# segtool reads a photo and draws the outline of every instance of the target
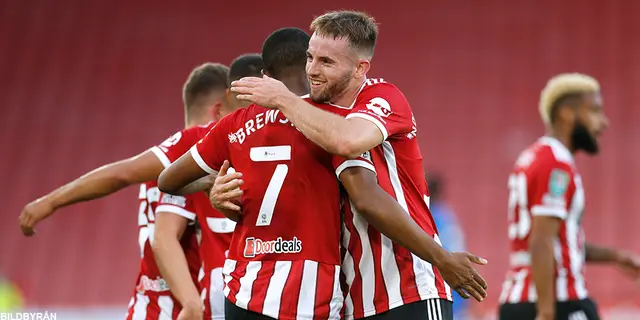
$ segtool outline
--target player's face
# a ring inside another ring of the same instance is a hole
[[[593,93],[585,96],[582,102],[578,107],[574,127],[572,134],[572,143],[574,148],[583,150],[590,154],[596,154],[599,150],[598,139],[601,134],[609,125],[608,120],[604,113],[602,106],[602,98],[600,93]]]
[[[354,77],[358,62],[354,52],[347,40],[343,38],[335,39],[331,36],[327,37],[320,36],[314,33],[310,40],[307,55],[307,60],[306,69],[310,87],[310,97],[312,101],[319,103],[333,102],[339,96],[348,88]]]

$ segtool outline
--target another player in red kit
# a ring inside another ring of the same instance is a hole
[[[179,320],[196,319],[224,319],[224,301],[222,275],[222,269],[225,259],[225,253],[228,249],[235,223],[213,208],[205,193],[201,192],[182,197],[164,194],[156,213],[157,218],[155,223],[156,229],[153,247],[161,273],[171,289],[174,296],[184,305]],[[185,153],[211,129],[215,122],[213,121],[205,126],[195,126],[184,130],[152,150],[166,167]],[[182,232],[196,219],[200,225],[199,250],[202,269],[198,277],[200,288],[196,288],[190,280],[188,269],[189,252],[182,250],[179,244]],[[263,67],[260,54],[246,54],[237,58],[232,62],[228,73],[229,81],[245,76],[259,74]],[[213,116],[216,121],[227,114],[246,105],[235,99],[235,95],[226,89],[223,107]],[[206,85],[206,83],[191,82],[186,85],[185,93],[192,92],[194,88]],[[201,97],[191,97],[185,94],[185,103],[198,104],[192,99],[201,99]]]
[[[316,103],[325,103],[348,111],[346,119],[315,106],[289,92],[281,82],[268,77],[242,79],[232,84],[232,91],[239,93],[238,97],[266,107],[276,108],[290,120],[306,137],[326,150],[343,157],[352,158],[370,150],[380,186],[395,199],[422,229],[438,241],[437,232],[428,208],[428,192],[422,167],[422,158],[417,140],[417,129],[410,107],[400,91],[383,79],[367,79],[378,31],[374,19],[360,12],[341,11],[328,13],[315,19],[311,26],[313,33],[309,45],[306,70],[310,84],[310,99]],[[349,290],[346,300],[346,318],[363,318],[376,315],[381,319],[392,319],[402,317],[416,319],[452,319],[449,282],[464,297],[471,295],[481,301],[486,295],[486,285],[473,269],[470,263],[485,264],[484,260],[467,253],[455,253],[446,255],[441,259],[422,260],[369,225],[351,205],[347,205],[343,242],[347,251],[342,264]]]
[[[509,178],[509,237],[511,244],[510,266],[500,299],[500,319],[547,320],[600,319],[595,304],[590,298],[586,287],[584,267],[586,262],[615,262],[637,279],[640,274],[640,258],[631,254],[612,249],[595,246],[586,242],[582,224],[585,207],[585,195],[581,178],[573,157],[580,149],[592,155],[599,151],[597,138],[608,125],[608,120],[604,114],[599,84],[594,78],[581,74],[561,74],[551,79],[541,94],[540,111],[543,120],[548,129],[548,134],[521,153]]]
[[[30,236],[35,234],[35,225],[52,214],[57,209],[79,202],[101,198],[133,184],[142,183],[139,194],[140,208],[138,215],[139,241],[141,249],[140,272],[136,281],[136,288],[129,307],[127,319],[175,319],[180,311],[181,305],[172,295],[166,282],[159,273],[151,247],[155,233],[155,212],[162,195],[158,189],[155,181],[169,161],[165,154],[181,147],[180,141],[192,131],[187,130],[177,133],[158,146],[150,149],[134,157],[103,166],[88,173],[70,183],[27,205],[20,214],[20,227],[25,235]],[[187,126],[204,125],[212,120],[215,114],[224,114],[227,107],[224,99],[228,86],[228,68],[220,64],[207,63],[195,68],[186,83],[184,95],[191,98],[185,101],[185,112]],[[187,258],[191,285],[196,286],[198,272],[201,266],[199,259],[196,232],[193,226],[184,230],[181,240],[182,248]],[[189,149],[190,143],[181,153]]]
[[[247,189],[243,199],[245,212],[236,227],[224,269],[226,302],[225,309],[227,319],[251,319],[270,318],[289,319],[317,317],[327,319],[338,319],[343,305],[343,298],[339,282],[340,266],[340,190],[334,175],[333,157],[306,139],[279,112],[252,105],[224,118],[188,153],[161,174],[159,182],[164,191],[174,191],[208,173],[214,173],[221,168],[224,160],[229,159],[235,169],[246,173]],[[291,89],[302,95],[308,90],[304,75],[304,55],[309,37],[302,31],[286,29],[280,32],[300,40],[295,43],[303,49],[288,45],[289,51],[298,52],[296,56],[281,54],[277,56],[283,63],[265,64],[265,71],[290,83]],[[263,47],[271,47],[269,38]],[[289,59],[298,62],[294,64],[286,63]],[[301,212],[300,202],[306,204]],[[318,232],[317,227],[322,225],[322,232]]]

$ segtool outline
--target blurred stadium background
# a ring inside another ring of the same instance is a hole
[[[489,318],[493,315],[507,265],[506,180],[516,155],[544,132],[537,111],[538,94],[548,78],[559,72],[578,71],[596,76],[603,86],[605,109],[613,124],[603,137],[601,155],[595,158],[578,157],[587,192],[587,239],[640,252],[640,147],[640,89],[640,18],[640,1],[598,0],[384,1],[297,2],[281,1],[159,1],[1,0],[0,5],[0,93],[2,109],[0,137],[2,148],[0,194],[4,195],[0,236],[0,274],[20,288],[26,310],[57,310],[59,319],[122,319],[133,290],[138,264],[136,188],[132,187],[106,199],[61,210],[54,219],[42,223],[35,238],[25,239],[18,230],[17,216],[25,203],[97,166],[138,153],[182,127],[181,86],[192,68],[206,61],[229,63],[239,54],[260,51],[263,39],[277,27],[294,26],[306,29],[313,16],[331,9],[351,8],[368,11],[380,21],[381,35],[370,76],[380,77],[399,86],[410,100],[418,123],[425,169],[442,173],[447,183],[447,199],[459,216],[470,250],[488,259],[490,264],[480,270],[490,282],[489,300],[472,306],[475,319]],[[610,267],[589,267],[587,279],[591,295],[599,302],[606,319],[637,319],[640,315],[640,288]]]

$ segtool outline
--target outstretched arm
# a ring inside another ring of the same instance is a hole
[[[404,247],[422,259],[431,263],[438,268],[449,285],[459,292],[462,297],[468,298],[467,292],[477,300],[482,301],[486,296],[486,281],[472,268],[472,263],[479,264],[486,264],[486,260],[467,253],[451,253],[447,251],[422,229],[417,224],[403,208],[390,195],[379,187],[375,173],[362,167],[351,167],[342,171],[339,177],[348,193],[351,202],[355,208],[372,226],[395,242]]]
[[[40,221],[48,217],[57,209],[80,202],[92,200],[103,197],[116,192],[130,185],[156,179],[163,169],[163,163],[149,150],[134,157],[105,165],[90,172],[38,199],[30,203],[23,209],[19,219],[22,232],[29,237],[35,233],[34,227]]]

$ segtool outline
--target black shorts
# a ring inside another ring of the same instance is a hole
[[[591,299],[587,298],[588,299],[562,302],[556,302],[556,320],[599,320],[599,317],[596,304]],[[536,316],[536,307],[535,303],[516,303],[514,304],[504,304],[500,306],[499,313],[499,320],[535,320]]]
[[[225,319],[228,320],[270,320],[275,319],[252,311],[241,308],[232,303],[227,299],[225,299]]]
[[[453,306],[452,302],[444,299],[430,299],[428,300],[420,301],[400,306],[383,313],[363,318],[367,320],[402,320],[406,319],[417,320],[453,320]]]

